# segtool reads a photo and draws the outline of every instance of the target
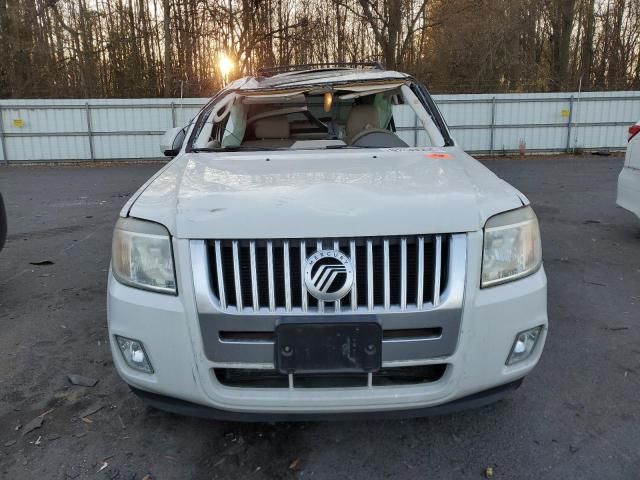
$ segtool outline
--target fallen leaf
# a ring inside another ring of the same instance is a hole
[[[99,411],[103,408],[103,405],[99,404],[94,404],[86,409],[77,416],[80,418],[84,418],[94,414]]]
[[[79,477],[80,473],[80,472],[76,470],[79,467],[74,467],[76,466],[70,468],[65,471],[65,478],[75,479],[75,478]]]
[[[616,331],[622,331],[630,329],[628,328],[630,327],[625,327],[619,326],[621,327],[615,327],[605,326],[604,329],[606,330],[615,332]]]
[[[227,456],[231,456],[236,455],[240,453],[246,449],[244,448],[246,448],[244,439],[242,437],[238,437],[237,441],[230,447],[223,452],[222,455]]]
[[[107,468],[109,464],[106,462],[102,462],[102,465],[96,473],[98,473],[102,471],[106,468]]]
[[[26,425],[23,431],[22,435],[24,436],[34,430],[41,428],[42,425],[44,421],[44,416],[42,415],[35,418]]]
[[[489,467],[486,467],[484,474],[487,479],[492,478],[493,478],[494,474],[493,468],[491,466],[487,466]]]
[[[76,374],[68,374],[67,377],[70,383],[74,385],[89,387],[93,387],[97,384],[99,380],[94,378]]]
[[[288,470],[296,470],[298,467],[300,462],[300,458],[295,458],[290,464],[288,468],[290,469]]]
[[[53,262],[49,260],[42,260],[44,261],[28,262],[32,265],[37,266],[41,266],[54,265],[54,262]]]

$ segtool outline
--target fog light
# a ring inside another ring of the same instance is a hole
[[[115,336],[117,343],[125,361],[131,368],[147,373],[153,373],[154,371],[148,359],[143,346],[141,342],[131,339],[125,337]]]
[[[536,345],[542,329],[542,325],[522,332],[517,334],[510,353],[506,361],[506,365],[512,365],[526,359],[531,355]]]

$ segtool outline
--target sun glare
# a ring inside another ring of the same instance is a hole
[[[226,81],[230,72],[232,71],[234,66],[233,62],[226,54],[222,53],[219,57],[218,62],[219,69],[221,74]]]

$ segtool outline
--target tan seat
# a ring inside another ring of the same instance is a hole
[[[246,146],[272,148],[286,148],[291,146],[293,142],[290,138],[290,127],[286,116],[280,115],[281,116],[268,117],[257,120],[253,123],[254,135],[257,140],[246,141],[242,143]]]
[[[379,129],[379,117],[377,108],[372,105],[355,105],[351,110],[347,119],[346,130],[346,142],[349,144],[354,137],[361,132],[368,129]]]

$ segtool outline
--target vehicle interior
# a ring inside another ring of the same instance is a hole
[[[193,149],[197,151],[226,149],[231,150],[315,149],[338,148],[404,148],[412,146],[444,146],[444,140],[442,134],[407,83],[395,81],[384,84],[377,83],[345,85],[335,89],[324,86],[275,91],[271,90],[235,91],[230,92],[215,103],[194,141]]]

